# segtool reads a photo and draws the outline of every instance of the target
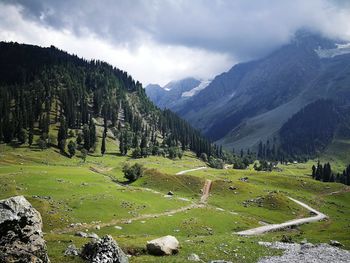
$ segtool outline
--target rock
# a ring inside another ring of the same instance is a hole
[[[292,238],[291,236],[283,235],[282,234],[281,242],[286,243],[293,243]]]
[[[193,261],[197,262],[201,261],[201,260],[197,254],[192,253],[192,254],[189,255],[188,258],[189,261]]]
[[[22,196],[18,196],[3,200],[0,200],[0,262],[25,262],[46,263],[50,262],[48,257],[47,250],[42,231],[42,219],[40,213],[32,207],[32,205]]]
[[[211,260],[213,261],[209,261],[209,263],[233,263],[231,261],[219,260]]]
[[[301,249],[308,249],[313,247],[315,246],[311,243],[303,243],[305,244],[301,244]]]
[[[83,259],[87,260],[92,263],[129,263],[127,255],[123,252],[114,239],[111,236],[107,235],[102,238],[97,240],[94,240],[88,243],[83,246],[81,254],[80,254]]]
[[[91,233],[87,234],[87,236],[88,238],[99,239],[99,236],[97,234],[93,233]]]
[[[305,239],[301,241],[300,244],[303,245],[307,243],[308,243],[307,239]]]
[[[147,242],[147,250],[149,254],[156,255],[170,255],[175,254],[178,252],[179,244],[178,240],[173,236],[168,235],[151,241]]]
[[[237,187],[231,186],[230,185],[229,190],[237,190]]]
[[[175,194],[171,191],[170,191],[166,194],[172,196]]]
[[[68,246],[64,253],[65,256],[77,256],[79,255],[79,251],[74,244],[72,244]]]
[[[100,225],[98,225],[94,228],[97,230],[101,230],[99,229],[101,228]]]
[[[244,182],[248,182],[248,177],[243,177],[239,179],[240,181]]]
[[[115,229],[121,230],[124,229],[120,226],[114,226]]]
[[[75,233],[75,237],[76,236],[87,238],[87,233],[79,231]]]
[[[335,240],[330,240],[329,244],[332,246],[339,247],[343,246],[344,245],[339,242]]]

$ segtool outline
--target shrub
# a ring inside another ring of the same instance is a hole
[[[133,164],[135,165],[130,166],[129,164],[125,164],[123,167],[123,169],[124,177],[130,181],[130,182],[134,182],[135,181],[139,178],[143,176],[144,169],[142,165],[137,163]]]
[[[218,158],[210,157],[209,160],[209,166],[213,168],[219,169],[223,169],[224,167],[224,162],[223,160]]]
[[[75,142],[71,141],[69,141],[68,146],[68,151],[70,155],[70,157],[73,157],[75,154],[76,150],[76,146]]]
[[[200,158],[202,161],[207,162],[208,162],[208,157],[206,153],[201,153]]]
[[[85,148],[82,148],[81,151],[81,157],[85,163],[86,159],[88,152]]]
[[[137,159],[135,158],[140,158],[141,156],[141,151],[140,147],[136,147],[133,151],[132,154],[132,158]]]

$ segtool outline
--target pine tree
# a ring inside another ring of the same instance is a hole
[[[33,142],[33,138],[34,136],[33,131],[31,128],[28,134],[28,145],[31,146]]]
[[[68,129],[66,124],[66,120],[64,116],[62,115],[61,114],[60,121],[60,125],[58,133],[57,138],[58,147],[62,153],[65,152],[66,138],[67,140],[68,134]]]
[[[75,142],[71,141],[69,141],[68,146],[68,150],[70,157],[73,157],[75,155],[76,151],[76,146]]]
[[[119,137],[119,150],[121,155],[125,155],[124,152],[124,140],[123,133],[121,133]]]
[[[92,118],[91,116],[90,118],[89,127],[90,143],[90,149],[95,146],[95,145],[97,141],[96,131],[96,127],[95,123]]]
[[[104,155],[106,150],[106,134],[104,131],[103,135],[101,147],[101,154]]]
[[[316,168],[314,164],[312,167],[312,178],[315,179],[316,175]]]
[[[88,125],[84,125],[83,127],[83,131],[84,145],[84,150],[85,148],[88,152],[90,149],[90,144],[91,146],[90,140],[91,136],[90,138],[90,130]]]

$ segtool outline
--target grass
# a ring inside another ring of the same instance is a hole
[[[160,157],[152,157],[135,160],[118,154],[118,145],[109,137],[107,145],[107,153],[103,157],[98,153],[88,156],[85,163],[78,157],[68,158],[59,154],[58,149],[52,148],[42,151],[35,148],[21,147],[14,148],[0,144],[0,200],[16,195],[24,195],[43,216],[44,230],[51,262],[82,262],[78,258],[64,257],[63,252],[72,241],[79,248],[89,240],[73,235],[77,229],[69,227],[71,223],[86,223],[80,230],[96,233],[101,236],[107,234],[112,235],[125,251],[133,255],[130,262],[186,262],[189,253],[196,253],[205,261],[217,259],[224,259],[236,262],[256,262],[260,257],[277,254],[282,252],[259,246],[256,242],[279,240],[285,233],[297,241],[306,239],[312,242],[327,242],[331,239],[339,240],[349,250],[350,242],[348,235],[350,231],[350,194],[344,185],[333,183],[323,183],[312,180],[309,176],[313,162],[280,166],[281,172],[256,172],[251,168],[244,170],[218,170],[209,168],[204,170],[193,171],[182,175],[174,175],[180,171],[206,165],[191,153],[186,152],[182,160],[172,160]],[[328,215],[330,220],[305,225],[289,230],[270,233],[255,237],[239,237],[234,232],[260,226],[266,223],[278,223],[288,220],[309,215],[308,211],[289,200],[288,196],[298,199]],[[144,252],[146,241],[168,234],[176,236],[180,242],[181,248],[178,255],[167,257],[153,257]],[[141,163],[148,169],[143,177],[130,185],[122,185],[117,182],[124,182],[122,167],[125,162]],[[168,216],[165,212],[198,203],[200,192],[206,178],[213,181],[211,193],[206,207],[181,211]],[[149,216],[145,219],[139,219],[126,224],[126,220],[140,216],[158,214],[157,218]],[[172,191],[175,195],[171,198],[165,196],[168,191]],[[247,182],[240,181],[241,177],[249,177]],[[96,225],[101,225],[100,230],[95,229]],[[330,194],[339,190],[339,194]],[[122,229],[114,228],[121,225]]]

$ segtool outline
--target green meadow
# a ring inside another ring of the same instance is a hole
[[[130,262],[186,262],[189,254],[196,252],[204,262],[216,259],[224,259],[236,262],[256,262],[260,257],[278,254],[282,252],[259,246],[257,241],[280,241],[283,235],[289,236],[295,241],[307,240],[314,243],[336,240],[344,244],[346,249],[350,249],[350,191],[346,186],[335,183],[321,183],[310,178],[312,160],[305,164],[279,165],[279,171],[267,172],[255,172],[252,167],[245,170],[226,169],[220,170],[210,168],[177,175],[181,171],[206,166],[191,153],[186,152],[182,159],[171,160],[163,157],[151,157],[140,159],[133,159],[129,156],[120,156],[117,146],[110,138],[107,145],[107,153],[103,157],[97,153],[88,156],[84,163],[79,156],[71,158],[63,156],[54,148],[43,150],[32,148],[0,145],[0,199],[23,194],[42,215],[45,235],[51,262],[82,262],[78,257],[64,257],[63,252],[71,242],[80,247],[90,239],[74,236],[75,232],[84,231],[101,236],[111,234],[122,248],[131,255]],[[307,224],[291,229],[250,237],[237,236],[236,232],[266,224],[279,223],[292,219],[311,216],[308,211],[291,201],[288,197],[292,197],[305,203],[329,216],[328,220]],[[165,235],[173,235],[180,241],[181,247],[177,255],[165,257],[156,257],[148,255],[145,250],[146,241]],[[147,169],[144,176],[132,184],[128,184],[123,177],[122,168],[125,162],[143,164]],[[199,201],[202,188],[206,179],[212,180],[212,187],[207,204],[200,206]],[[170,197],[166,195],[170,190],[175,194]],[[248,180],[240,180],[246,176]]]

